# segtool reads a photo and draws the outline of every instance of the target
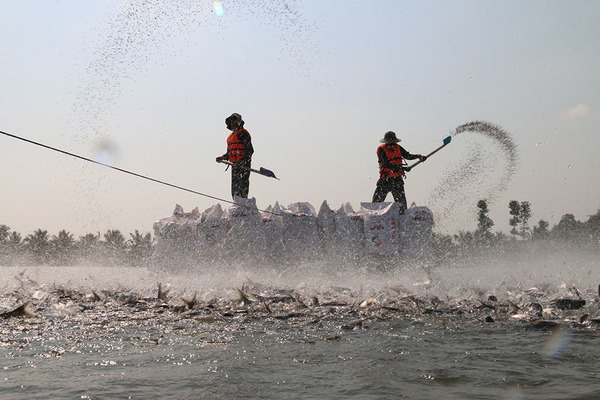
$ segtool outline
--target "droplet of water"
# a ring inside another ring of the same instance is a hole
[[[224,14],[224,10],[223,5],[221,1],[214,1],[213,4],[213,9],[214,13],[218,16],[222,16]]]

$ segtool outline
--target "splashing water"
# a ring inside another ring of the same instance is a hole
[[[517,168],[519,159],[517,147],[509,133],[497,125],[483,121],[472,121],[459,126],[453,131],[453,136],[471,133],[483,136],[484,141],[473,141],[467,142],[467,153],[462,162],[450,166],[442,180],[432,193],[429,205],[436,213],[438,227],[444,227],[461,216],[471,218],[470,214],[474,212],[476,202],[481,199],[486,199],[491,204],[506,188]]]
[[[130,0],[124,2],[106,22],[98,33],[100,41],[89,49],[92,53],[85,70],[74,106],[74,114],[80,117],[76,131],[80,133],[75,139],[85,142],[92,136],[100,136],[107,131],[107,119],[115,113],[117,100],[122,96],[124,86],[146,72],[149,66],[163,64],[169,57],[184,57],[194,55],[193,48],[203,47],[199,43],[207,42],[216,47],[222,43],[223,32],[230,26],[251,21],[253,25],[272,32],[279,41],[282,51],[288,55],[290,67],[311,68],[307,55],[309,50],[314,51],[311,36],[317,26],[304,16],[298,7],[286,1],[270,1],[262,0],[229,2],[215,1],[211,3],[196,1],[174,2],[159,0]],[[191,44],[180,50],[175,44],[182,35]],[[226,15],[228,19],[227,25],[223,25],[221,17]],[[196,35],[199,31],[207,34]]]
[[[67,140],[88,148],[90,142],[102,142],[107,140],[107,132],[113,134],[119,131],[125,117],[119,118],[120,104],[128,90],[133,90],[141,77],[147,74],[150,69],[164,64],[173,58],[182,59],[199,56],[198,49],[208,46],[214,50],[225,44],[227,29],[242,24],[251,24],[252,28],[267,30],[275,40],[269,42],[280,47],[280,52],[288,56],[281,58],[287,61],[290,72],[304,73],[312,67],[309,58],[314,55],[315,47],[312,42],[312,32],[318,27],[311,22],[297,4],[287,1],[256,0],[240,1],[207,1],[126,0],[119,3],[102,24],[96,28],[97,38],[85,39],[86,47],[79,56],[85,66],[79,78],[72,113],[73,136]],[[85,199],[96,212],[93,219],[103,221],[109,220],[95,194],[99,186],[104,185],[105,177],[95,174],[91,180],[88,175],[94,173],[94,168],[83,164],[84,176],[77,172],[75,193],[71,197]],[[95,148],[93,156],[103,162],[115,159],[115,152]],[[215,54],[209,51],[199,55],[208,60]],[[90,221],[89,227],[95,229],[95,221]],[[123,159],[127,157],[126,148],[123,148]],[[182,37],[186,47],[181,46]],[[232,52],[240,52],[235,47]],[[202,80],[196,82],[199,86]]]

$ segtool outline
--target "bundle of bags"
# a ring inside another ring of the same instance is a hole
[[[324,200],[318,212],[308,202],[300,202],[283,207],[276,203],[263,211],[257,208],[255,199],[234,198],[234,204],[225,210],[218,203],[201,213],[196,208],[187,214],[178,204],[171,217],[160,219],[153,224],[154,233],[157,238],[155,256],[167,256],[171,254],[185,252],[199,258],[204,257],[214,259],[224,257],[253,258],[277,260],[281,259],[304,261],[326,257],[335,257],[341,259],[358,259],[366,255],[387,257],[400,255],[412,258],[425,257],[431,255],[433,215],[427,207],[413,205],[401,216],[398,203],[361,203],[360,209],[356,212],[348,202],[334,212]]]

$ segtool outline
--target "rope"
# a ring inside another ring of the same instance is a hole
[[[213,196],[163,181],[117,167],[72,153],[28,139],[2,131],[0,131],[1,134],[35,145],[51,150],[70,156],[115,170],[121,172],[171,187],[202,196],[234,205],[240,205],[234,202]],[[280,215],[280,214],[264,210],[262,210],[258,209],[256,210],[275,215]]]

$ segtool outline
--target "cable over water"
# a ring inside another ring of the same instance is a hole
[[[67,155],[92,163],[110,168],[117,171],[131,175],[154,182],[202,196],[235,205],[235,202],[227,200],[180,186],[173,184],[124,169],[105,163],[85,157],[63,150],[28,139],[6,132],[0,130],[0,134],[32,144]],[[260,211],[267,213],[279,215],[270,211],[257,209]]]

